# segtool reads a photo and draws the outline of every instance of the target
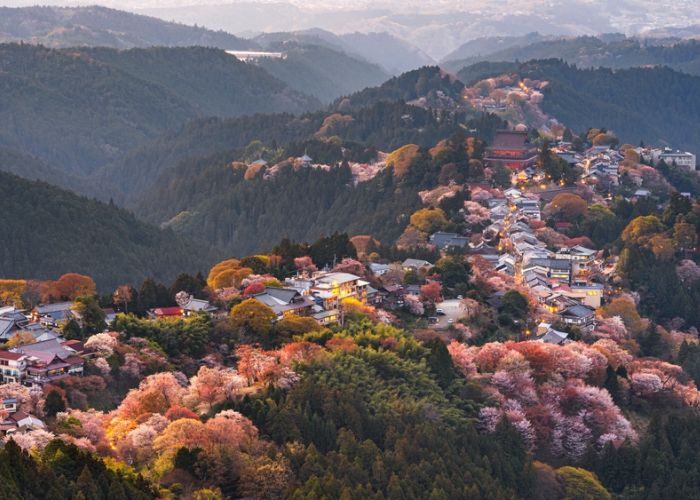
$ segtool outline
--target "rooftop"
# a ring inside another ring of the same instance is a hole
[[[585,318],[594,315],[595,311],[585,306],[581,305],[576,305],[569,307],[560,313],[562,316],[580,318]]]
[[[496,132],[491,148],[496,149],[510,149],[527,150],[531,148],[532,146],[529,141],[528,131],[515,131],[501,130]]]

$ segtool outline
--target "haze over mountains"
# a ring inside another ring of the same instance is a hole
[[[554,1],[532,0],[504,0],[420,1],[400,2],[396,0],[382,2],[270,1],[233,1],[219,3],[200,0],[153,0],[144,2],[133,0],[102,0],[99,4],[154,16],[164,20],[198,25],[239,35],[254,36],[262,32],[285,32],[320,28],[340,34],[361,33],[387,33],[420,49],[434,59],[439,60],[468,40],[486,36],[522,35],[535,31],[548,35],[588,35],[611,32],[668,36],[675,28],[688,29],[700,19],[700,4],[692,0],[671,1],[631,0],[558,0]],[[3,4],[11,6],[26,6],[35,3],[29,0],[6,0]],[[93,5],[94,1],[53,2],[65,5]],[[690,28],[686,34],[698,34],[697,29]]]

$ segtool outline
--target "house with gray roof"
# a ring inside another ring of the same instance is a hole
[[[32,313],[34,320],[50,326],[57,326],[74,318],[74,314],[72,309],[73,303],[69,301],[68,301],[49,304],[40,304],[33,309]]]
[[[275,313],[278,319],[282,319],[283,317],[288,315],[305,316],[310,315],[315,302],[308,297],[303,296],[297,289],[291,288],[282,288],[266,287],[265,291],[252,297],[254,299],[270,307]]]
[[[579,327],[582,331],[592,331],[595,326],[595,311],[581,304],[577,304],[569,307],[558,313],[558,316],[561,317],[565,324]]]
[[[444,251],[450,248],[456,248],[463,249],[467,247],[469,243],[469,238],[465,236],[462,236],[456,233],[436,232],[430,236],[429,240],[431,244],[436,246],[439,249]]]

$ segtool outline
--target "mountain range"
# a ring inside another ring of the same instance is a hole
[[[113,49],[51,49],[28,45],[0,45],[0,85],[7,100],[0,110],[0,146],[37,156],[53,166],[71,172],[87,172],[122,155],[143,143],[198,117],[211,115],[234,116],[250,113],[284,111],[300,112],[320,107],[319,102],[290,88],[261,69],[241,62],[221,50],[202,48],[158,48],[117,51]]]
[[[659,40],[630,38],[621,35],[589,36],[566,38],[543,37],[537,34],[532,34],[525,37],[506,37],[498,39],[483,39],[466,44],[446,58],[442,65],[451,70],[457,71],[463,67],[483,61],[499,62],[504,61],[527,61],[535,59],[557,58],[581,67],[629,68],[643,66],[667,66],[676,70],[700,76],[700,43],[696,40],[684,40],[676,38]]]
[[[160,46],[192,46],[197,45],[232,50],[257,49],[254,43],[222,31],[215,31],[199,27],[167,22],[155,18],[97,6],[77,7],[34,7],[16,8],[0,7],[0,42],[23,42],[55,47],[98,46],[121,48]]]
[[[390,74],[395,75],[423,66],[436,63],[432,58],[414,46],[385,32],[364,33],[358,32],[342,34],[337,34],[317,28],[293,32],[262,33],[251,40],[266,48],[278,44],[291,41],[309,45],[322,45],[328,48],[348,54],[378,65]]]

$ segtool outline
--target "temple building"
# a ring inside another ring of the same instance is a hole
[[[535,164],[538,154],[537,149],[529,140],[527,131],[515,130],[516,131],[501,130],[496,132],[494,140],[491,146],[487,148],[485,158],[485,166],[492,167],[501,164],[513,170],[521,170]]]

